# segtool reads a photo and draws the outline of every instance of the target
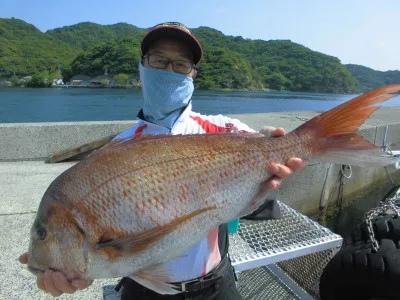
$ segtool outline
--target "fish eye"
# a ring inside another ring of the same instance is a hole
[[[40,240],[44,240],[46,237],[47,233],[45,228],[41,227],[37,229],[37,235]]]

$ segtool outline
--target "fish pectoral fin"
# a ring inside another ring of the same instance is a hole
[[[95,249],[104,253],[109,259],[113,259],[117,258],[125,253],[134,254],[143,251],[156,242],[160,240],[168,234],[174,231],[178,226],[200,214],[210,210],[216,209],[216,206],[196,210],[191,213],[175,219],[169,223],[157,226],[151,229],[135,234],[126,237],[106,240],[102,239],[95,245]],[[112,236],[112,234],[105,233],[103,236]]]
[[[140,270],[140,271],[133,275],[130,275],[131,278],[140,284],[160,294],[167,294],[172,295],[180,293],[173,284],[168,283],[170,277],[168,273],[165,269],[161,268],[161,264],[157,264],[148,268]]]

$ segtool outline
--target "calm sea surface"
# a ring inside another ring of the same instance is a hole
[[[136,89],[97,89],[65,88],[37,89],[21,88],[1,88],[0,93],[0,123],[39,122],[90,121],[117,120],[134,120],[142,102],[141,91]],[[341,95],[310,93],[282,92],[229,92],[195,91],[193,98],[193,110],[205,114],[230,114],[276,112],[285,111],[320,110],[326,110],[338,105],[350,99],[356,95]],[[400,106],[400,96],[384,104],[386,106]]]

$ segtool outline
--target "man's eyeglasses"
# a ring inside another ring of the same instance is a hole
[[[169,59],[162,56],[153,54],[148,54],[150,55],[146,55],[142,58],[146,59],[147,58],[148,65],[151,67],[159,69],[166,69],[171,62],[174,71],[178,73],[185,74],[189,74],[192,70],[194,68],[194,64],[188,61],[180,60],[169,60]]]

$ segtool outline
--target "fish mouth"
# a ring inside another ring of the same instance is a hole
[[[58,271],[55,269],[51,268],[39,267],[35,267],[31,265],[28,265],[27,267],[28,269],[32,274],[37,275],[41,272],[45,272],[47,270]]]
[[[32,273],[33,275],[38,276],[40,272],[44,272],[48,270],[50,270],[56,272],[63,272],[54,268],[47,268],[41,267],[43,268],[37,267],[39,268],[28,265],[27,267],[28,271]],[[80,279],[80,276],[78,275],[74,276],[76,277],[67,278],[70,279]]]
[[[37,275],[40,273],[38,272],[42,272],[46,270],[38,268],[37,268],[30,266],[27,267],[28,269],[32,274]]]

